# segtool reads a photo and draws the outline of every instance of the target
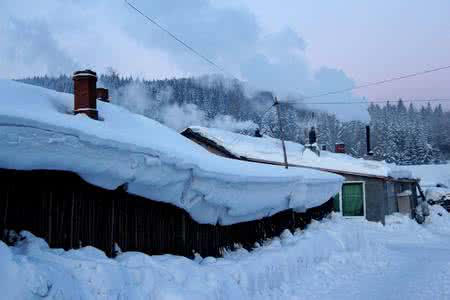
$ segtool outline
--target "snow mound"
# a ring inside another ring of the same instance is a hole
[[[288,160],[289,164],[300,166],[323,169],[323,170],[374,176],[398,178],[413,178],[409,170],[398,167],[397,165],[384,162],[362,159],[358,159],[346,154],[342,154],[325,151],[320,151],[320,156],[300,144],[289,141],[287,141],[286,145]],[[281,149],[281,141],[267,136],[262,138],[248,136],[213,128],[208,128],[196,126],[191,126],[189,129],[221,146],[237,157],[281,163],[284,161]]]
[[[8,80],[0,80],[0,168],[25,170],[38,169],[74,171],[89,183],[108,189],[114,189],[123,184],[128,184],[128,192],[158,201],[170,203],[184,209],[199,223],[220,224],[225,225],[262,218],[290,208],[302,211],[322,204],[339,191],[343,178],[333,174],[307,169],[285,169],[281,167],[231,160],[214,155],[172,130],[153,120],[132,113],[123,108],[104,102],[98,103],[100,121],[95,121],[83,115],[72,115],[73,96]]]
[[[450,188],[431,187],[427,187],[425,193],[426,199],[428,200],[432,200],[437,201],[442,199],[446,200],[450,200]]]
[[[113,259],[107,258],[103,252],[91,247],[86,247],[76,250],[49,249],[45,241],[27,232],[20,233],[25,239],[10,248],[0,241],[0,288],[3,297],[10,299],[30,299],[46,297],[50,299],[280,299],[347,299],[351,296],[356,299],[446,299],[449,291],[448,283],[449,269],[448,250],[450,246],[450,216],[442,207],[432,206],[430,218],[421,226],[408,217],[400,214],[387,217],[385,226],[359,219],[346,219],[336,213],[320,222],[313,222],[306,230],[293,233],[285,231],[278,237],[259,245],[251,252],[241,249],[226,253],[223,258],[198,257],[194,260],[172,255],[150,256],[135,252],[126,252]],[[428,279],[426,289],[423,285],[424,278]]]
[[[1,264],[0,273],[0,288],[9,288],[10,295],[25,299],[43,297],[62,299],[189,299],[228,299],[271,298],[271,293],[290,285],[308,280],[312,269],[322,262],[350,263],[354,254],[362,250],[378,257],[379,246],[375,245],[363,233],[362,228],[336,216],[332,219],[313,223],[307,231],[285,234],[280,238],[274,238],[251,252],[241,249],[226,253],[224,258],[198,257],[194,260],[172,255],[150,256],[135,252],[126,252],[111,260],[101,251],[91,247],[86,247],[76,250],[49,249],[44,241],[27,232],[20,233],[27,238],[13,247],[8,247],[0,241]],[[381,263],[379,258],[375,267]],[[3,279],[8,280],[6,284]]]
[[[439,205],[433,205],[429,206],[430,210],[430,216],[426,218],[425,222],[422,226],[418,225],[416,221],[408,216],[398,213],[388,216],[386,216],[386,229],[392,232],[409,232],[410,234],[414,234],[416,238],[426,240],[435,237],[436,234],[450,234],[450,213],[441,206]]]

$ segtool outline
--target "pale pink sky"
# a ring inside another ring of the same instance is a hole
[[[352,79],[357,85],[430,69],[450,64],[450,0],[330,0],[326,1],[308,0],[227,0],[129,0],[207,56],[233,73],[258,87],[275,91],[297,91],[305,95],[348,88]],[[197,75],[218,71],[181,46],[133,11],[123,1],[99,0],[95,1],[87,0],[68,1],[52,0],[33,1],[25,0],[0,0],[0,77],[16,78],[38,74],[52,74],[69,73],[78,68],[92,68],[102,73],[110,66],[124,74],[148,78],[158,78]],[[450,98],[450,70],[384,85],[355,91],[356,96],[366,96],[369,100],[441,98]],[[327,67],[328,71],[317,76],[320,67]],[[445,106],[450,109],[450,102],[445,102]],[[349,93],[341,97],[352,98]],[[333,97],[333,101],[346,100]]]
[[[248,5],[268,30],[275,30],[287,26],[291,27],[305,39],[307,45],[306,54],[313,67],[332,66],[342,69],[358,84],[376,81],[446,65],[450,65],[450,0],[432,0],[428,1],[414,0],[376,0],[321,1],[307,0],[303,1],[287,0],[282,2],[265,0],[234,0],[234,5]],[[450,98],[450,69],[432,74],[375,87],[355,91],[356,95],[366,96],[370,99],[422,98]],[[442,102],[449,109],[450,102]]]

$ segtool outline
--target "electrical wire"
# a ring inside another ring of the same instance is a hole
[[[316,105],[348,105],[357,104],[380,103],[387,103],[391,101],[363,101],[329,102],[305,102],[305,100],[323,97],[333,95],[364,88],[380,85],[396,81],[419,76],[423,75],[448,69],[450,69],[450,65],[444,66],[404,75],[383,80],[373,82],[352,87],[323,93],[311,96],[304,97],[300,100],[296,101],[279,102],[275,102],[261,115],[261,119],[276,105],[280,103],[296,103]],[[198,51],[169,30],[147,15],[134,5],[127,0],[123,0],[126,4],[154,25],[167,34],[191,52],[221,72],[239,81],[239,79],[231,73]],[[432,99],[428,100],[401,100],[404,102],[421,102],[450,101],[450,99]]]
[[[400,99],[396,101],[382,100],[369,101],[371,100],[362,101],[358,101],[326,102],[301,102],[302,104],[319,105],[335,105],[333,104],[342,105],[363,104],[367,104],[390,103],[397,103]],[[450,101],[450,98],[443,98],[441,99],[427,99],[429,100],[421,99],[415,99],[407,100],[401,99],[402,102],[437,102],[435,101],[443,102]],[[287,104],[294,103],[292,102],[275,102],[269,106],[259,117],[259,119],[264,118],[267,113],[276,105]],[[240,139],[239,134],[230,144],[231,147],[236,144]],[[249,125],[245,130],[251,129]]]
[[[444,66],[431,69],[425,70],[418,72],[404,75],[383,80],[377,81],[356,86],[349,88],[342,89],[323,93],[311,96],[302,97],[301,101],[316,98],[332,95],[355,90],[384,84],[396,81],[423,75],[448,69],[450,69],[450,65],[446,65],[448,66]]]
[[[341,93],[355,90],[384,84],[396,81],[414,77],[443,70],[450,69],[450,65],[444,66],[404,75],[378,81],[343,89],[323,93],[311,96],[302,97],[302,99],[297,101],[289,101],[286,103],[294,103],[299,102],[303,104],[325,105],[330,104],[363,104],[368,102],[373,103],[375,101],[333,102],[324,102],[308,103],[303,101],[305,100],[312,99]],[[156,26],[197,56],[223,73],[228,75],[236,80],[240,81],[237,77],[195,49],[176,35],[153,19],[127,0],[123,0],[126,4],[150,22]],[[425,102],[430,100],[407,101],[405,99],[404,102]],[[385,103],[389,101],[381,101],[378,103]],[[430,101],[441,101],[436,99]],[[449,101],[448,99],[443,101]]]
[[[155,20],[151,18],[127,0],[124,0],[125,3],[134,10],[149,21],[167,34],[186,48],[191,52],[203,60],[217,69],[221,72],[239,81],[240,81],[238,78],[224,68],[219,65],[201,53],[185,42],[166,28],[160,24]]]
[[[274,102],[274,103],[269,106],[258,118],[262,120],[265,116],[277,103]],[[241,135],[238,134],[235,139],[231,142],[229,146],[231,147],[233,146],[240,140],[241,136]],[[245,130],[249,130],[250,129],[252,125],[250,125],[246,127]]]
[[[265,117],[265,116],[274,106],[278,104],[279,103],[275,103],[274,101],[274,103],[270,105],[271,106],[267,108],[263,114],[261,114],[259,118],[261,119]]]
[[[389,103],[396,103],[400,100],[407,103],[414,102],[445,102],[450,101],[450,99],[427,99],[429,100],[421,99],[412,99],[410,100],[400,99],[395,101],[385,100],[376,100],[354,101],[348,101],[326,102],[303,102],[289,101],[284,103],[295,103],[311,105],[343,105],[362,104],[368,104]]]
[[[125,3],[134,10],[150,22],[156,26],[178,42],[194,54],[211,65],[217,69],[221,72],[239,81],[241,81],[238,78],[229,72],[224,68],[220,66],[210,59],[198,51],[160,24],[155,20],[151,18],[134,5],[127,0],[124,0]],[[261,120],[272,108],[276,103],[273,103],[260,116]],[[239,138],[239,137],[231,143],[234,144]],[[249,126],[247,129],[251,128]]]

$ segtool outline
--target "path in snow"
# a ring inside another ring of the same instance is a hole
[[[450,265],[449,261],[450,245],[448,242],[445,248],[440,245],[425,246],[420,248],[415,245],[393,247],[389,249],[390,253],[389,264],[380,272],[375,272],[359,275],[342,282],[342,285],[329,290],[327,294],[335,299],[404,299],[450,299]]]

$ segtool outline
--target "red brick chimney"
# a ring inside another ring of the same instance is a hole
[[[336,143],[335,146],[335,153],[346,153],[345,148],[345,144],[343,143]]]
[[[97,78],[96,73],[90,70],[84,70],[82,71],[78,71],[73,74],[74,88],[74,113],[76,114],[81,113],[85,114],[91,118],[97,120],[98,118],[98,113],[96,103],[97,95],[96,90],[96,86]]]
[[[96,96],[98,100],[105,102],[109,102],[109,93],[108,89],[104,88],[97,88],[96,92]]]

